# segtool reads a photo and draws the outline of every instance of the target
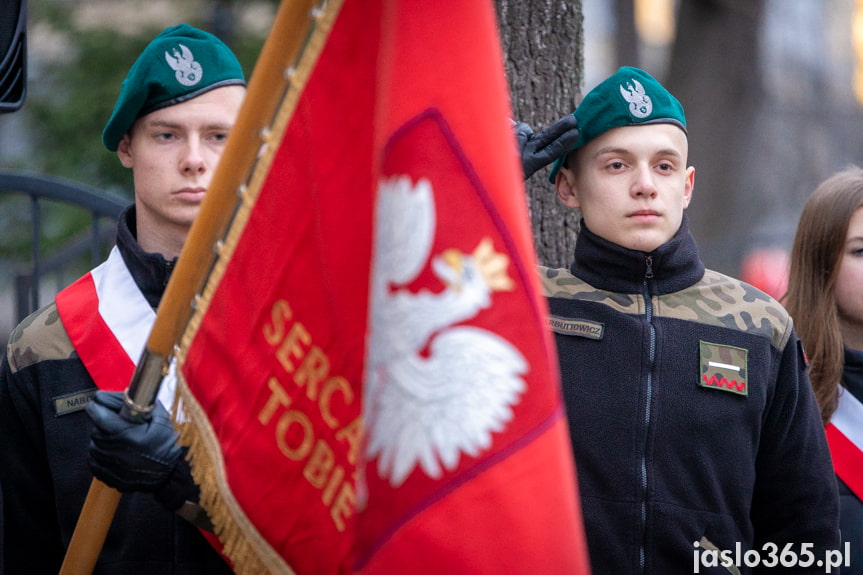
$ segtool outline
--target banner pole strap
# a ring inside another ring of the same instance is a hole
[[[218,246],[242,197],[244,184],[252,172],[267,129],[290,82],[286,71],[297,61],[307,41],[312,24],[310,13],[316,2],[309,0],[283,0],[256,64],[248,86],[247,94],[199,213],[192,227],[157,311],[156,318],[142,355],[126,393],[125,415],[136,417],[151,410],[174,350],[194,310],[194,301],[218,256]],[[89,575],[93,571],[120,500],[119,492],[94,477],[60,570],[60,575]]]

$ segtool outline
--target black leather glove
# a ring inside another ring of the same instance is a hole
[[[531,177],[536,171],[553,162],[570,151],[578,139],[577,120],[571,113],[558,120],[537,134],[535,134],[530,126],[524,122],[514,123],[513,127],[516,135],[525,180]]]
[[[176,443],[177,436],[167,411],[158,401],[147,419],[140,422],[130,422],[120,414],[124,400],[122,392],[110,392],[99,391],[85,409],[95,424],[89,448],[91,469],[95,477],[110,486],[124,493],[140,491],[154,493],[157,499],[171,511],[177,510],[186,500],[197,501],[198,490],[192,479],[189,466],[184,457],[185,449]]]

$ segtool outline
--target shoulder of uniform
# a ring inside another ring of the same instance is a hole
[[[540,278],[541,287],[545,297],[559,297],[570,298],[584,289],[587,284],[575,276],[567,268],[552,268],[541,265],[537,267]]]
[[[769,338],[774,348],[782,350],[786,346],[793,329],[793,322],[786,310],[778,301],[755,287],[740,280],[712,270],[706,270],[703,278],[690,289],[663,297],[663,314],[751,333],[759,334]]]
[[[58,359],[67,359],[75,355],[75,351],[70,339],[60,319],[56,304],[52,302],[28,316],[11,332],[7,349],[7,355],[10,367],[13,373],[42,361]]]
[[[599,289],[572,274],[569,270],[564,268],[556,269],[540,266],[540,278],[544,297],[550,298],[598,303],[609,307],[621,313],[636,314],[645,312],[643,299],[640,295],[620,293]]]

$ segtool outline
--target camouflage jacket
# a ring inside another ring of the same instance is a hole
[[[789,541],[799,553],[801,543],[811,544],[815,558],[838,546],[838,496],[825,436],[792,321],[779,303],[749,285],[704,268],[685,219],[680,231],[668,242],[650,254],[621,248],[582,228],[571,269],[540,269],[560,362],[563,389],[578,475],[584,522],[594,573],[729,573],[724,569],[695,564],[705,548],[743,552],[774,543],[780,552]]]
[[[92,479],[88,451],[92,422],[82,408],[97,387],[79,359],[59,318],[54,302],[28,316],[13,332],[0,368],[0,484],[2,491],[2,573],[13,575],[28,573],[58,573]],[[195,574],[232,572],[195,527],[163,507],[151,494],[123,494],[94,574],[151,574],[155,573]],[[158,303],[173,266],[158,254],[144,254],[134,239],[134,211],[130,210],[121,217],[116,243],[139,288],[155,308]]]

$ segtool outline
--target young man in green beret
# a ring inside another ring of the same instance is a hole
[[[93,476],[124,492],[94,573],[125,575],[138,573],[215,574],[233,572],[205,536],[206,516],[197,504],[198,493],[168,416],[173,402],[174,381],[166,377],[149,422],[133,425],[120,416],[121,399],[150,331],[160,299],[207,190],[246,93],[242,67],[228,47],[216,37],[186,24],[165,29],[145,48],[125,78],[113,113],[103,131],[103,143],[132,172],[135,201],[119,218],[116,245],[106,261],[60,293],[52,303],[28,317],[13,331],[0,371],[0,481],[3,497],[2,573],[58,573]]]
[[[570,269],[540,268],[558,352],[593,574],[759,573],[758,567],[777,565],[786,573],[824,573],[828,560],[836,567],[839,542],[837,489],[819,413],[805,370],[806,360],[788,315],[775,299],[735,279],[704,268],[684,214],[693,196],[695,169],[687,164],[688,138],[683,107],[658,81],[640,69],[623,67],[590,92],[574,112],[580,136],[573,147],[554,163],[550,178],[563,205],[581,211],[582,225]]]

